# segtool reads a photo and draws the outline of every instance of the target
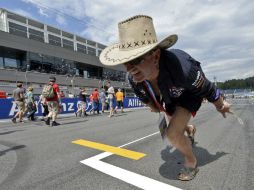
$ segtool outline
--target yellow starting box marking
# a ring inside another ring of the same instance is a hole
[[[145,156],[146,154],[134,151],[129,150],[122,148],[112,146],[104,144],[94,142],[86,140],[80,139],[78,140],[72,141],[72,143],[91,148],[108,152],[121,156],[135,160],[138,160]]]

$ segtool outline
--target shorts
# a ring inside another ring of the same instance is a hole
[[[78,101],[77,104],[77,108],[86,109],[86,102],[82,101]]]
[[[56,101],[48,101],[47,104],[48,104],[48,108],[49,112],[53,112],[53,113],[57,114],[59,109],[59,103]]]
[[[172,104],[166,105],[166,109],[169,114],[172,116],[175,110],[176,106],[180,106],[186,109],[191,112],[191,113],[193,117],[195,116],[197,111],[198,111],[202,104],[203,98],[189,95],[190,94],[184,93],[178,98],[174,99],[172,99]]]
[[[113,108],[113,97],[112,99],[110,98],[108,99],[109,107],[112,108]]]
[[[16,105],[17,105],[20,112],[25,112],[26,106],[25,107],[25,102],[21,101],[15,101]]]
[[[123,101],[117,101],[117,107],[123,107]]]

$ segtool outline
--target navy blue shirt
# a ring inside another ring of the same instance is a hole
[[[85,94],[81,94],[84,92],[80,92],[79,95],[79,99],[78,97],[79,101],[81,101],[86,102],[86,98]]]
[[[203,72],[199,62],[192,58],[190,55],[183,51],[178,49],[172,49],[170,50],[161,50],[159,65],[158,85],[162,98],[161,100],[158,99],[161,105],[165,105],[166,111],[171,114],[175,111],[175,106],[181,106],[187,109],[191,112],[196,112],[200,108],[203,98],[205,98],[209,101],[212,102],[216,101],[219,97],[220,93],[216,86],[206,78]],[[130,75],[129,81],[136,94],[142,102],[147,103],[154,103],[154,102],[146,87],[145,82],[139,83],[135,83]]]

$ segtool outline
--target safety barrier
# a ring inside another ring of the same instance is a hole
[[[14,114],[17,113],[18,109],[15,102],[14,103],[13,99],[0,99],[0,119],[5,119],[13,117]],[[62,109],[61,114],[72,113],[74,113],[77,109],[77,105],[78,99],[76,98],[64,98],[61,100],[62,104]],[[124,108],[128,108],[141,107],[143,106],[142,102],[137,98],[125,98],[124,101]],[[36,115],[41,117],[43,110],[42,104],[41,106],[40,102],[38,105],[38,100],[36,101],[37,109]],[[92,107],[88,100],[88,111]],[[116,102],[114,102],[114,107],[116,104]],[[101,103],[99,109],[101,110]]]

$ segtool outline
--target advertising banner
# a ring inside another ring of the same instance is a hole
[[[18,108],[16,104],[13,100],[14,99],[0,99],[0,119],[4,119],[11,118],[18,112]],[[78,99],[76,98],[63,98],[61,99],[62,105],[62,109],[60,113],[60,114],[73,113],[76,111],[77,111],[77,105]],[[143,106],[142,102],[137,98],[125,98],[124,101],[124,108],[128,108],[141,107]],[[43,111],[43,108],[41,104],[40,104],[37,99],[36,103],[37,107],[37,111],[36,114],[37,116],[41,116]],[[87,108],[86,110],[89,111],[92,109],[92,104],[87,100],[88,103]],[[101,110],[101,103],[99,109]],[[114,102],[114,105],[116,105],[116,102]]]

